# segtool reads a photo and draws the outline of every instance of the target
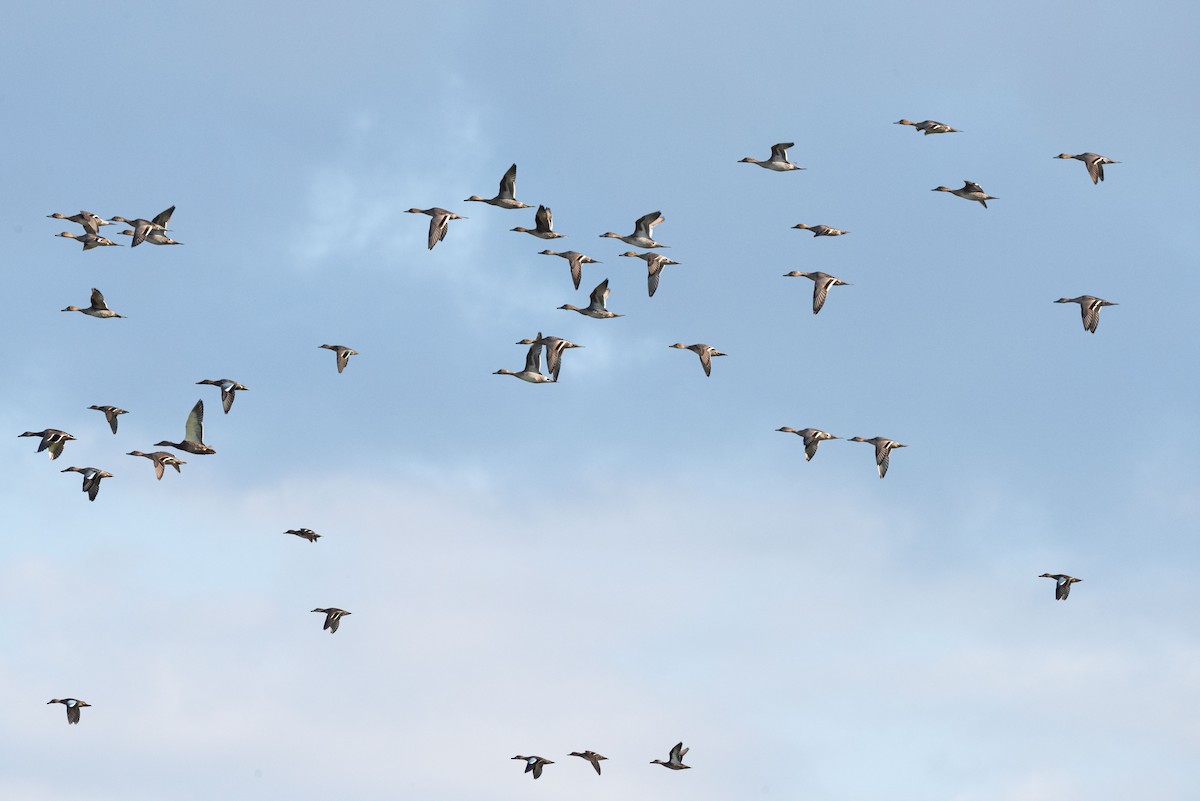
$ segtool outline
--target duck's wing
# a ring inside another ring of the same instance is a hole
[[[1065,600],[1069,594],[1071,582],[1065,578],[1058,581],[1056,585],[1056,600]]]
[[[813,313],[816,314],[823,308],[829,289],[832,284],[832,280],[826,277],[822,277],[815,280],[814,284],[813,305]]]
[[[531,345],[527,353],[525,371],[533,373],[540,373],[540,351],[543,346],[539,344]]]
[[[536,781],[541,776],[543,768],[543,763],[540,761],[535,761],[531,766],[533,777]]]
[[[1094,334],[1098,326],[1098,320],[1101,306],[1097,300],[1091,299],[1081,304],[1081,311],[1084,329]]]
[[[433,249],[435,245],[445,237],[448,227],[448,217],[444,214],[440,214],[434,213],[431,217],[427,240],[427,244],[429,251]]]
[[[981,186],[977,183],[970,181],[964,181],[964,185],[963,189],[974,193],[978,193],[985,194]]]
[[[105,416],[109,424],[113,434],[117,434],[118,424],[118,416],[115,411],[111,409],[104,410]]]
[[[517,171],[517,165],[514,163],[506,172],[502,178],[499,185],[498,197],[502,199],[515,200],[515,182]]]
[[[78,724],[80,720],[80,707],[77,705],[73,705],[65,704],[67,717],[69,724]]]
[[[98,236],[100,228],[99,219],[97,216],[89,212],[81,210],[76,221],[84,228],[85,232]]]
[[[568,261],[571,275],[575,289],[578,290],[580,285],[582,273],[582,254],[577,253],[573,253],[568,256]]]
[[[889,443],[885,441],[876,444],[876,455],[879,475],[881,479],[885,477],[889,464],[890,450]]]
[[[697,352],[703,368],[707,376],[711,375],[711,348],[703,348]]]
[[[98,289],[92,288],[90,297],[91,305],[94,309],[104,310],[108,310],[103,294]]]
[[[810,461],[816,455],[820,440],[816,432],[811,431],[804,434],[803,437],[806,457],[806,461]]]
[[[340,622],[341,616],[340,612],[328,611],[325,626],[332,634],[337,632]]]
[[[132,239],[131,247],[135,247],[144,242],[150,232],[154,229],[145,221],[140,221],[135,225],[134,232]]]
[[[643,216],[636,221],[634,235],[652,239],[652,229],[666,220],[659,211],[654,211]]]
[[[175,210],[175,206],[171,206],[158,214],[152,220],[153,226],[159,226],[165,230]]]
[[[344,348],[335,352],[337,367],[339,374],[343,371],[348,364],[348,362],[350,355],[349,349]]]
[[[98,473],[90,477],[85,477],[83,484],[83,491],[87,493],[90,501],[95,501],[99,490],[101,478]]]
[[[590,304],[593,309],[600,310],[606,309],[606,302],[611,293],[611,289],[608,288],[609,280],[607,278],[595,287],[590,296]]]
[[[662,270],[664,265],[663,261],[655,259],[648,261],[648,289],[649,297],[653,297],[659,285]]]
[[[546,346],[546,351],[547,371],[556,382],[561,369],[562,354],[565,349],[563,340],[559,340],[551,344]]]
[[[153,464],[157,480],[161,480],[163,478],[164,470],[164,464],[160,459],[151,457],[151,460]],[[178,470],[178,466],[176,466],[177,472]]]
[[[669,754],[669,761],[678,763],[686,752],[686,750],[682,746],[682,741],[672,748]]]
[[[540,205],[539,206],[535,216],[536,229],[540,232],[549,232],[553,230],[553,222],[551,210],[547,207]]]
[[[197,401],[187,418],[185,426],[185,440],[194,442],[199,444],[203,444],[203,426],[204,410],[203,399]]]
[[[594,768],[598,775],[602,775],[601,772],[601,767],[599,763],[598,755],[593,754],[589,759]]]

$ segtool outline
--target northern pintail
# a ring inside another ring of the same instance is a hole
[[[164,473],[164,466],[170,466],[174,468],[177,473],[181,473],[180,466],[188,463],[181,460],[169,452],[162,451],[146,453],[136,450],[126,454],[129,455],[143,457],[149,459],[153,464],[157,480],[162,480]]]
[[[83,227],[86,233],[98,235],[101,226],[109,225],[113,225],[114,223],[99,217],[92,212],[81,210],[77,215],[67,216],[57,212],[47,216],[52,218],[65,220],[79,224]]]
[[[850,285],[849,283],[823,272],[809,272],[791,271],[783,277],[805,277],[814,281],[813,304],[813,314],[817,314],[823,308],[829,289],[834,286]]]
[[[948,192],[961,198],[976,202],[980,202],[983,207],[987,208],[986,199],[998,199],[998,197],[987,195],[978,183],[968,181],[964,181],[964,186],[959,189],[953,189],[943,186],[937,187],[930,191]]]
[[[185,425],[185,437],[182,442],[159,441],[155,446],[167,446],[198,455],[205,455],[216,454],[215,450],[204,444],[202,439],[203,429],[204,405],[202,399],[197,401],[187,418]]]
[[[180,245],[185,244],[174,240],[160,231],[154,230],[149,230],[143,238],[144,241],[154,245]],[[130,228],[122,231],[118,232],[119,235],[136,237],[136,232]]]
[[[607,300],[611,293],[607,277],[591,291],[589,306],[585,308],[580,308],[570,304],[564,304],[558,309],[575,311],[583,315],[598,319],[609,319],[624,316],[607,310],[606,305]]]
[[[688,769],[692,766],[683,765],[682,759],[688,752],[690,748],[684,748],[682,742],[680,742],[670,750],[668,761],[657,760],[652,760],[650,764],[659,764],[671,769],[676,770]]]
[[[648,270],[648,289],[649,297],[653,297],[659,285],[662,270],[665,266],[681,264],[678,262],[670,259],[661,254],[650,252],[640,253],[633,251],[619,254],[624,257],[635,257],[643,259],[646,263]]]
[[[198,384],[218,386],[221,391],[221,397],[224,413],[228,414],[234,401],[236,391],[247,391],[247,387],[237,382],[230,379],[220,379],[216,380],[208,379],[195,382]]]
[[[94,501],[98,493],[101,479],[106,478],[113,477],[113,475],[107,472],[94,467],[86,467],[82,468],[71,466],[59,472],[76,472],[82,475],[83,479],[82,486],[82,491],[87,493],[90,501]]]
[[[562,257],[568,261],[570,272],[575,289],[578,290],[581,282],[583,264],[593,264],[602,263],[584,254],[575,251],[557,252],[550,250],[543,250],[538,255],[549,255]]]
[[[793,229],[807,230],[813,233],[815,237],[828,236],[832,237],[846,235],[849,231],[834,228],[828,225],[820,224],[813,226],[801,223],[793,226]]]
[[[284,533],[296,536],[307,540],[312,543],[315,543],[321,536],[311,529],[305,528],[294,530],[288,530]]]
[[[69,232],[62,232],[56,235],[59,237],[70,238],[82,243],[84,252],[102,246],[121,246],[120,244],[97,234],[87,233],[80,235],[73,234]]]
[[[569,755],[583,758],[591,763],[598,775],[601,775],[601,768],[598,762],[607,758],[591,750],[587,750],[583,752],[571,752]]]
[[[60,703],[65,706],[67,719],[69,724],[78,724],[80,720],[80,709],[92,705],[82,700],[71,698],[64,699],[53,699],[47,702],[47,705],[51,704]]]
[[[117,433],[118,425],[118,415],[127,414],[127,411],[114,406],[108,405],[103,406],[93,405],[88,407],[89,410],[97,410],[103,412],[107,420],[114,435]]]
[[[410,208],[406,213],[419,213],[429,215],[431,219],[430,221],[427,241],[428,249],[432,250],[436,244],[444,239],[448,230],[448,224],[450,220],[468,219],[449,211],[438,207],[427,209]]]
[[[326,616],[322,630],[327,630],[332,634],[337,632],[341,620],[344,616],[352,614],[351,612],[337,608],[317,608],[310,611],[318,613],[324,613]]]
[[[521,760],[526,762],[525,773],[532,772],[535,780],[540,778],[544,766],[550,764],[554,764],[554,762],[539,756],[526,756],[518,755],[510,758],[514,760]]]
[[[540,373],[540,352],[543,346],[539,344],[531,344],[527,353],[525,369],[519,372],[514,372],[504,369],[497,370],[494,374],[513,376],[530,383],[543,383],[554,382],[552,378]]]
[[[553,219],[551,210],[547,207],[539,205],[535,217],[536,228],[532,230],[520,226],[510,229],[515,232],[523,232],[545,240],[561,238],[567,236],[553,231]]]
[[[131,247],[136,247],[144,241],[150,233],[155,231],[162,232],[168,231],[167,226],[175,209],[174,205],[156,215],[151,221],[140,218],[131,220],[118,216],[113,216],[111,221],[124,223],[133,226],[134,233]]]
[[[795,143],[779,143],[771,146],[771,157],[767,160],[761,161],[748,157],[741,159],[738,163],[750,163],[774,171],[793,171],[806,169],[790,162],[787,158],[787,150],[793,147]]]
[[[318,348],[328,349],[334,352],[336,356],[337,368],[339,375],[344,370],[348,363],[350,355],[358,355],[357,351],[345,346],[324,344]]]
[[[879,436],[869,439],[856,436],[847,441],[870,443],[874,445],[878,472],[881,479],[885,476],[888,468],[890,452],[896,448],[908,447],[907,445]]]
[[[85,308],[78,307],[73,305],[60,310],[64,312],[77,311],[89,316],[99,318],[124,318],[124,316],[114,312],[108,307],[102,294],[98,289],[92,287],[90,298],[90,306]]]
[[[943,123],[930,120],[926,120],[921,122],[914,122],[906,119],[902,119],[893,124],[909,125],[925,135],[958,132],[962,132]]]
[[[1057,600],[1066,600],[1070,591],[1071,584],[1082,581],[1081,579],[1062,574],[1053,574],[1043,573],[1038,577],[1046,577],[1054,579],[1056,582],[1055,596]]]
[[[1062,159],[1075,159],[1083,162],[1094,184],[1104,180],[1104,173],[1103,166],[1107,164],[1116,164],[1121,163],[1095,153],[1088,152],[1074,155],[1063,153],[1053,158]]]
[[[813,428],[807,428],[799,430],[784,426],[775,431],[786,433],[792,433],[802,437],[806,456],[806,461],[810,461],[815,456],[820,442],[840,438],[821,430]]]
[[[1086,295],[1074,298],[1060,298],[1054,303],[1078,303],[1081,307],[1082,322],[1085,330],[1094,334],[1098,326],[1100,309],[1106,306],[1120,305],[1094,296]]]
[[[505,209],[512,209],[531,208],[532,206],[523,203],[515,199],[515,182],[518,166],[514,163],[506,172],[499,183],[499,191],[496,197],[488,199],[475,195],[470,196],[464,202],[476,201],[485,203]]]
[[[706,376],[711,376],[711,359],[715,357],[728,355],[706,344],[701,344],[685,345],[681,343],[676,343],[668,347],[679,349],[687,349],[697,354]]]
[[[37,452],[48,451],[51,460],[55,460],[60,456],[67,441],[75,441],[75,437],[64,431],[56,429],[49,428],[38,432],[24,432],[18,437],[40,437],[40,442]]]
[[[633,233],[627,236],[622,236],[613,232],[607,232],[601,235],[601,238],[615,238],[635,247],[650,248],[664,248],[669,247],[655,241],[652,237],[652,231],[654,227],[664,222],[666,220],[658,210],[642,216],[635,221],[635,229]]]
[[[555,336],[544,336],[539,331],[535,339],[524,339],[514,344],[521,345],[540,345],[544,347],[546,352],[547,368],[554,381],[558,381],[561,365],[562,354],[568,349],[585,347]]]

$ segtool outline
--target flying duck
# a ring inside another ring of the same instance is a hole
[[[531,344],[528,351],[524,371],[514,372],[503,369],[498,370],[494,374],[513,376],[530,383],[543,383],[554,382],[553,378],[540,374],[540,351],[544,345],[538,344]]]
[[[90,298],[90,306],[85,308],[78,307],[73,305],[62,309],[63,312],[76,311],[80,312],[88,316],[99,318],[124,318],[124,316],[110,310],[106,303],[102,294],[97,288],[92,288]]]
[[[806,456],[806,461],[810,461],[816,454],[820,442],[840,438],[836,436],[815,428],[807,428],[799,430],[784,426],[775,431],[786,433],[792,433],[802,437]]]
[[[57,459],[61,454],[66,442],[76,440],[76,438],[64,431],[53,428],[38,432],[24,432],[18,437],[40,437],[41,439],[37,452],[48,451],[51,460]]]
[[[658,210],[644,215],[635,221],[635,229],[633,233],[627,236],[622,236],[613,232],[607,232],[601,235],[601,238],[615,238],[635,247],[650,248],[664,248],[669,247],[655,241],[652,237],[653,228],[666,220]]]
[[[813,311],[814,315],[820,312],[823,306],[830,288],[834,286],[849,285],[849,283],[823,272],[809,272],[791,271],[783,277],[805,277],[814,281],[813,304]]]
[[[315,543],[321,536],[312,530],[307,528],[300,528],[302,529],[288,530],[284,533],[296,536],[307,540],[312,543]]]
[[[661,254],[649,252],[641,253],[630,251],[619,255],[626,257],[635,257],[643,259],[647,263],[648,273],[648,292],[650,297],[654,296],[659,284],[662,270],[665,266],[681,264],[678,262],[670,259]]]
[[[112,474],[94,467],[86,467],[82,468],[71,466],[59,472],[75,472],[79,473],[83,476],[82,491],[87,493],[90,501],[94,501],[98,493],[101,479],[114,476]]]
[[[1086,167],[1089,175],[1095,185],[1104,180],[1104,165],[1121,163],[1095,153],[1088,152],[1074,155],[1063,153],[1055,157],[1057,159],[1075,159],[1081,161]]]
[[[164,473],[164,466],[170,466],[174,468],[177,473],[181,473],[180,466],[187,463],[179,459],[169,452],[162,451],[146,453],[136,450],[126,454],[146,458],[150,460],[153,464],[157,480],[162,480]]]
[[[67,719],[69,724],[78,724],[80,719],[80,709],[84,707],[88,707],[92,705],[82,700],[71,698],[53,699],[47,702],[47,704],[62,703],[66,708]]]
[[[520,755],[510,758],[514,760],[522,760],[526,762],[525,773],[532,772],[535,780],[540,778],[544,766],[550,764],[554,764],[554,762],[539,756],[523,756]]]
[[[585,308],[580,308],[570,304],[565,304],[558,309],[575,311],[583,315],[598,319],[609,319],[624,316],[607,310],[606,302],[612,291],[608,286],[608,279],[606,278],[591,291],[589,306]]]
[[[334,345],[324,344],[318,347],[324,349],[328,349],[335,352],[338,372],[341,374],[347,365],[351,355],[358,355],[357,351],[341,345]]]
[[[1081,579],[1062,574],[1053,574],[1043,573],[1038,577],[1047,577],[1056,580],[1055,596],[1057,600],[1066,600],[1070,591],[1071,584],[1082,581]]]
[[[893,124],[909,125],[925,135],[958,132],[962,132],[943,123],[930,120],[926,120],[921,122],[914,122],[906,119],[902,119]]]
[[[1100,309],[1106,306],[1114,306],[1119,304],[1111,302],[1089,295],[1085,295],[1074,298],[1060,298],[1054,303],[1080,303],[1083,326],[1085,330],[1094,334],[1098,326]]]
[[[769,159],[764,161],[759,161],[749,157],[741,159],[738,163],[751,163],[772,171],[793,171],[806,169],[790,162],[787,158],[787,150],[795,145],[792,143],[779,143],[771,146],[771,155]]]
[[[551,239],[562,238],[567,236],[553,231],[553,219],[551,209],[539,204],[535,217],[536,228],[532,230],[520,226],[510,229],[515,232],[522,232],[530,234],[541,239]]]
[[[344,616],[352,614],[351,612],[337,608],[318,608],[310,611],[318,613],[324,613],[326,616],[323,626],[323,630],[327,630],[332,634],[337,632],[341,620]]]
[[[97,410],[103,412],[107,420],[114,435],[117,433],[118,425],[118,415],[127,414],[127,411],[114,406],[108,405],[103,406],[93,405],[88,407],[89,410]]]
[[[539,331],[535,339],[524,339],[514,344],[521,345],[540,345],[546,348],[547,371],[552,375],[553,380],[557,382],[561,368],[561,358],[564,351],[568,349],[585,347],[555,336],[544,336]]]
[[[228,414],[234,401],[235,392],[248,390],[248,388],[235,381],[228,379],[207,379],[196,382],[198,384],[211,385],[219,387],[221,391],[221,397],[224,413]]]
[[[707,376],[711,376],[711,359],[715,357],[728,355],[706,344],[701,344],[685,345],[681,343],[676,343],[668,347],[679,349],[686,349],[696,353]]]
[[[505,209],[519,209],[532,207],[515,199],[515,182],[518,166],[514,163],[506,172],[499,183],[499,191],[496,197],[488,199],[475,195],[470,196],[464,202],[476,201],[485,203]]]
[[[601,775],[601,767],[598,762],[607,758],[591,750],[587,750],[583,752],[571,752],[569,755],[583,758],[591,763],[598,775]]]
[[[449,211],[438,207],[427,209],[410,208],[406,213],[417,213],[426,214],[431,217],[427,239],[428,249],[432,250],[436,244],[444,239],[448,230],[448,224],[450,220],[468,219]]]
[[[879,436],[869,439],[856,436],[848,441],[869,443],[875,445],[877,467],[880,479],[885,477],[888,468],[890,452],[896,448],[908,447],[907,445]]]
[[[204,406],[202,399],[197,401],[187,418],[185,425],[185,437],[182,442],[159,441],[155,446],[167,446],[198,455],[205,455],[216,454],[215,450],[204,444],[202,439],[203,429]]]
[[[953,189],[943,186],[937,187],[930,191],[948,192],[961,198],[980,203],[985,209],[987,208],[986,199],[999,199],[994,196],[987,195],[978,183],[968,181],[964,181],[964,186],[959,189]]]
[[[659,764],[671,769],[676,770],[688,769],[692,766],[683,765],[682,759],[690,749],[683,747],[682,742],[673,747],[670,752],[668,761],[656,760],[652,760],[650,764]]]
[[[580,285],[582,273],[582,264],[602,263],[584,254],[575,251],[557,252],[550,250],[543,250],[538,255],[549,255],[562,257],[568,261],[571,276],[574,284],[574,288],[578,290]]]

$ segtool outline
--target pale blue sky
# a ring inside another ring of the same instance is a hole
[[[8,267],[6,449],[0,463],[7,523],[0,545],[0,601],[10,613],[0,636],[0,797],[44,801],[384,798],[609,798],[1029,801],[1194,796],[1200,644],[1195,628],[1200,416],[1192,306],[1200,291],[1195,265],[1196,11],[1177,3],[744,5],[360,4],[350,7],[264,3],[11,8],[0,34],[6,113],[0,220]],[[150,217],[171,204],[176,247],[80,251],[50,212]],[[208,405],[206,440],[218,450],[155,482],[150,464],[124,454],[179,435],[197,397]],[[601,235],[658,208],[667,219],[654,233],[678,262],[647,299],[644,264]],[[564,239],[549,244],[508,230],[533,216],[473,203],[516,161],[518,198],[551,206]],[[540,331],[578,341],[554,387],[491,375],[523,365],[522,339]],[[908,442],[879,481],[868,445],[827,442],[810,464],[783,425]],[[563,311],[607,276],[620,320],[596,321]],[[432,252],[425,250],[427,218],[400,211],[439,205],[466,216]],[[806,171],[781,175],[736,162],[781,140]],[[18,433],[48,426],[79,437],[52,464]],[[810,282],[781,276],[819,269],[846,279],[814,318]],[[125,321],[59,313],[96,286]],[[1112,299],[1093,337],[1059,296]],[[547,245],[596,257],[575,293],[563,261],[535,255]],[[1090,149],[1121,161],[1094,187],[1081,164],[1051,157]],[[929,189],[967,179],[999,197],[987,209]],[[708,342],[726,353],[708,379],[678,343]],[[648,764],[683,738],[694,770],[674,773]],[[114,472],[88,504],[70,464]],[[226,417],[205,377],[249,385]],[[45,700],[66,695],[94,703],[76,727]],[[965,133],[927,138],[893,121],[941,119]],[[535,784],[508,757],[520,752],[557,760]],[[354,612],[332,638],[308,609],[333,605]],[[1042,571],[1083,577],[1064,604]],[[603,777],[566,753],[584,748],[608,755]],[[114,438],[92,403],[128,408]],[[789,229],[799,221],[851,230],[836,240]],[[342,376],[321,343],[360,350]],[[325,535],[315,546],[281,533],[303,525]]]

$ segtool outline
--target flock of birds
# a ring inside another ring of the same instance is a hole
[[[81,235],[64,232],[57,235],[81,242],[84,251],[120,244],[100,235],[101,227],[122,223],[131,226],[119,234],[132,237],[131,248],[147,242],[158,246],[183,244],[167,236],[174,206],[149,219],[114,216],[108,221],[86,210],[70,216],[55,212],[48,217],[74,222],[85,230]],[[524,368],[520,371],[498,370],[494,374],[509,375],[532,384],[557,383],[565,351],[585,347],[566,339],[537,333],[536,337],[523,339],[514,344],[528,346]],[[648,295],[654,297],[665,267],[681,264],[653,251],[669,247],[653,238],[654,228],[666,221],[659,210],[637,217],[632,233],[624,236],[610,231],[600,235],[646,251],[626,251],[619,256],[642,259],[646,263]],[[169,447],[192,455],[211,455],[217,452],[203,441],[204,402],[199,399],[186,417],[184,437],[180,442],[160,441],[155,447]],[[497,195],[489,199],[473,195],[463,202],[479,202],[507,210],[534,208],[516,199],[517,165],[513,164],[502,177]],[[427,246],[430,250],[446,238],[451,221],[467,219],[442,207],[412,208],[407,212],[429,215]],[[606,308],[611,291],[607,277],[590,292],[589,305],[582,308],[567,303],[559,307],[597,320],[622,317]],[[851,284],[824,272],[791,271],[783,277],[804,277],[814,282],[812,314],[821,312],[831,287]],[[26,431],[18,436],[39,438],[38,452],[47,451],[52,461],[60,457],[67,443],[77,438],[61,429],[47,428],[40,431]],[[794,142],[772,145],[770,157],[764,161],[748,157],[740,160],[777,173],[805,170],[787,159]],[[1080,304],[1084,330],[1095,334],[1101,308],[1118,304],[1087,294],[1054,302]],[[519,226],[510,230],[546,240],[563,238],[567,235],[554,231],[552,211],[546,205],[538,205],[532,229]],[[885,478],[892,450],[909,446],[882,436],[867,438],[856,436],[846,440],[874,445],[878,478]],[[798,429],[785,426],[776,430],[801,437],[807,462],[813,459],[821,442],[843,438],[814,427]],[[114,475],[100,468],[70,466],[61,471],[82,475],[82,490],[92,502],[97,498],[101,481]],[[575,250],[559,252],[547,249],[538,253],[566,259],[575,290],[581,286],[583,266],[601,262]],[[1104,181],[1104,166],[1119,163],[1093,152],[1075,154],[1062,153],[1054,158],[1081,160],[1094,184]],[[169,451],[143,452],[135,449],[127,454],[151,460],[158,481],[169,466],[179,473],[186,463]],[[939,185],[931,191],[946,192],[988,208],[986,201],[999,199],[986,193],[978,183],[966,180],[959,190]],[[229,414],[237,393],[249,388],[229,378],[198,380],[196,384],[218,386],[224,413]],[[61,311],[76,311],[100,319],[123,318],[108,307],[103,294],[93,287],[89,307],[68,306]],[[711,345],[676,343],[667,347],[696,353],[706,376],[711,376],[713,359],[727,355]],[[902,119],[895,124],[910,126],[925,136],[960,132],[944,123],[930,120],[918,122]],[[312,609],[325,616],[322,629],[336,634],[343,618],[352,612],[334,607]],[[46,703],[64,705],[69,725],[79,723],[81,709],[92,705],[76,698],[55,699]],[[671,749],[667,760],[651,761],[675,771],[690,768],[682,760],[689,750],[680,742]],[[1042,573],[1040,577],[1055,579],[1055,599],[1066,600],[1072,584],[1082,580],[1065,574]],[[91,405],[88,409],[102,412],[114,436],[118,431],[118,417],[129,412],[115,405]],[[339,375],[358,352],[347,346],[323,344],[318,347],[334,351]],[[537,779],[552,761],[540,756],[512,756],[525,763],[525,771]],[[793,228],[810,231],[816,237],[839,237],[850,232],[825,225],[796,224]],[[590,750],[569,754],[586,759],[600,775],[601,754]],[[302,527],[284,532],[314,543],[322,535]],[[541,352],[546,352],[546,374],[541,369]]]

